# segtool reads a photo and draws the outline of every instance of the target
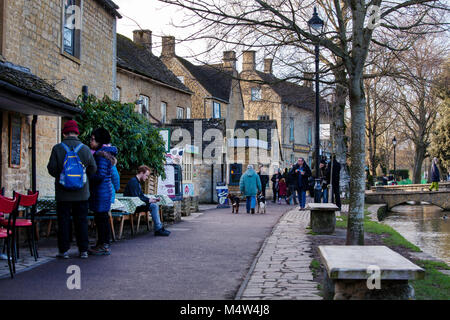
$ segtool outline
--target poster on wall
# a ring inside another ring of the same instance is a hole
[[[175,170],[174,166],[170,165],[165,165],[165,171],[166,179],[162,179],[160,175],[158,178],[158,189],[157,194],[160,195],[165,195],[171,197],[175,196]]]
[[[183,184],[183,197],[193,197],[194,195],[194,185],[191,183],[186,183],[188,184]]]

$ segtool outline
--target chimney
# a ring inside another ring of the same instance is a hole
[[[272,74],[272,69],[273,59],[269,58],[265,58],[267,59],[264,59],[264,73],[271,74]]]
[[[255,69],[255,51],[244,51],[243,54],[243,62],[242,71],[254,71]]]
[[[152,31],[148,30],[134,30],[133,33],[133,42],[144,47],[149,51],[152,52]]]
[[[223,66],[225,70],[236,70],[236,60],[237,62],[236,56],[236,52],[234,51],[224,51],[223,54]]]
[[[163,36],[162,39],[162,48],[161,57],[164,58],[171,58],[175,56],[175,37],[171,36]]]
[[[315,73],[311,72],[304,72],[304,78],[305,78],[303,86],[312,88],[313,87],[314,77]]]

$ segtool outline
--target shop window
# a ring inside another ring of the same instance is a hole
[[[242,175],[242,164],[230,164],[230,180],[229,178],[230,183],[228,184],[236,186],[239,185],[240,179]]]

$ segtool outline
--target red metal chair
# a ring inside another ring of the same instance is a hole
[[[13,199],[5,197],[0,194],[0,211],[4,214],[9,214],[8,219],[3,219],[8,222],[6,224],[6,228],[0,228],[0,238],[3,238],[5,242],[7,251],[8,266],[11,274],[11,278],[13,278],[15,271],[15,264],[16,260],[14,246],[15,248],[15,229],[16,221],[18,214],[18,208],[20,200],[20,195],[18,195]]]
[[[20,217],[15,220],[15,228],[26,228],[27,234],[27,240],[31,254],[37,262],[38,255],[35,238],[35,228],[36,230],[35,222],[36,206],[38,198],[39,191],[33,193],[29,191],[27,196],[13,191],[13,198],[20,197],[19,206],[25,207],[24,213],[25,213],[23,218]],[[16,232],[16,246],[17,250],[16,255],[19,259],[19,232]],[[0,219],[0,225],[5,226],[8,222],[4,219]]]

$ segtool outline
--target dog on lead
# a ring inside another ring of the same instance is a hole
[[[260,213],[266,213],[266,201],[264,196],[260,193],[257,196],[257,212]]]
[[[239,196],[233,195],[234,194],[229,194],[228,197],[231,203],[232,207],[232,213],[234,213],[238,214],[239,210],[240,200]]]

